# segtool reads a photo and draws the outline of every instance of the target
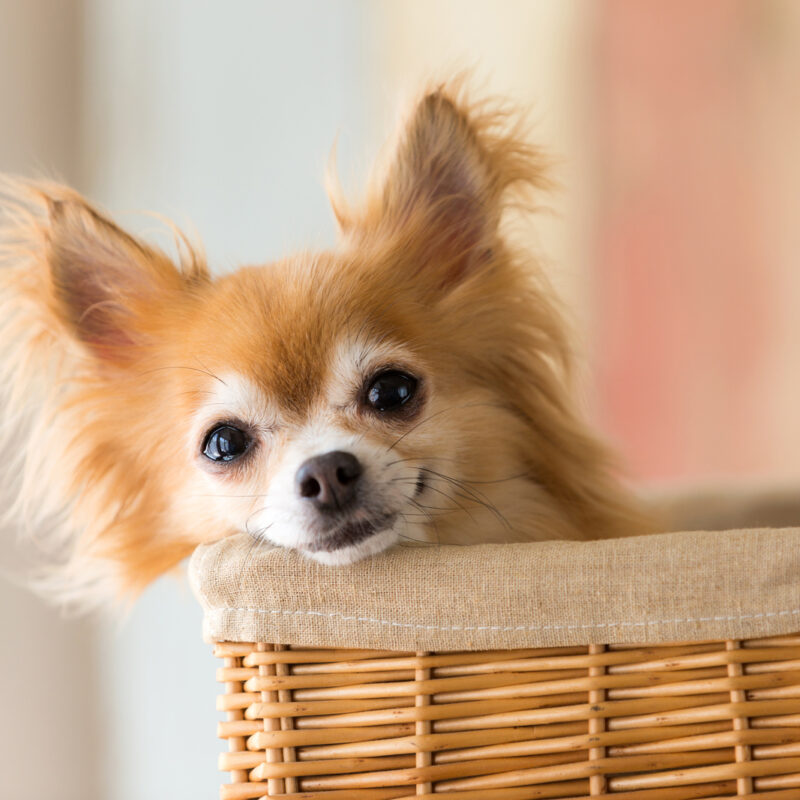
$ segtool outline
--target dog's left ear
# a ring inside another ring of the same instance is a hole
[[[414,243],[419,242],[426,257],[422,268],[436,271],[439,285],[447,286],[457,283],[482,265],[489,257],[499,221],[500,209],[490,159],[466,111],[461,109],[441,90],[428,95],[418,104],[400,140],[398,149],[383,186],[382,199],[384,222],[401,233],[414,231]]]
[[[386,172],[361,219],[351,219],[337,210],[337,216],[345,232],[350,228],[362,233],[379,233],[394,238],[401,252],[407,253],[419,273],[427,273],[441,287],[453,286],[491,262],[507,192],[511,184],[542,185],[546,183],[542,157],[513,130],[508,130],[508,114],[470,105],[457,99],[457,93],[441,89],[426,95],[417,105],[402,132]]]

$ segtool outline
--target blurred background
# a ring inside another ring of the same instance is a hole
[[[214,270],[274,259],[298,246],[326,246],[335,238],[321,177],[336,136],[343,184],[355,190],[395,120],[398,103],[423,81],[472,66],[483,91],[507,96],[532,109],[536,140],[560,159],[556,174],[562,186],[527,234],[569,307],[583,357],[588,411],[620,452],[631,478],[638,483],[733,481],[798,485],[800,473],[800,4],[789,0],[596,0],[396,0],[376,4],[363,0],[234,0],[0,0],[0,172],[57,175],[114,213],[127,227],[147,233],[155,224],[135,212],[157,210],[202,235]],[[169,578],[152,587],[123,622],[66,621],[8,578],[16,569],[12,530],[0,542],[0,798],[79,800],[212,800],[218,793],[214,660],[200,638],[200,614],[184,584]]]

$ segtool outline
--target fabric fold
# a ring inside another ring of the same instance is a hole
[[[188,568],[193,588],[204,609],[204,638],[208,641],[265,642],[307,646],[370,648],[402,651],[484,650],[593,644],[652,643],[750,638],[785,634],[800,630],[800,528],[675,533],[602,541],[402,547],[346,567],[325,567],[284,548],[253,547],[253,540],[242,534],[197,548]]]

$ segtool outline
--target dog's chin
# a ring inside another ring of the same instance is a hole
[[[375,532],[356,543],[344,544],[334,549],[322,549],[318,545],[313,549],[305,549],[301,550],[306,556],[319,563],[331,566],[343,566],[378,554],[392,546],[398,541],[400,535],[391,527]]]

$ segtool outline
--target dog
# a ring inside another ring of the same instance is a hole
[[[190,554],[195,546],[238,532],[299,552],[326,565],[345,565],[403,543],[468,543],[612,537],[641,533],[647,526],[636,502],[617,477],[612,457],[583,419],[574,399],[570,340],[556,299],[534,258],[506,233],[508,215],[549,185],[547,159],[527,142],[521,119],[497,102],[471,102],[459,84],[446,84],[423,91],[380,162],[362,201],[349,206],[333,181],[329,191],[340,234],[335,248],[212,277],[201,250],[177,231],[176,257],[126,232],[76,193],[60,185],[6,179],[3,184],[2,269],[0,273],[0,375],[5,391],[5,451],[21,477],[13,517],[46,534],[59,560],[49,585],[59,600],[84,602],[137,592]]]

